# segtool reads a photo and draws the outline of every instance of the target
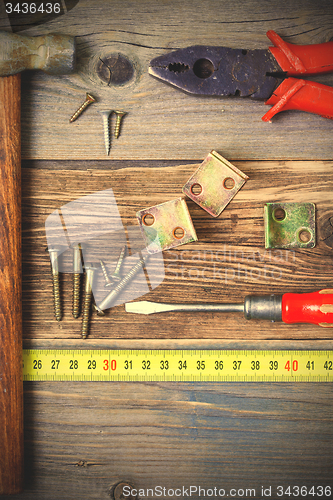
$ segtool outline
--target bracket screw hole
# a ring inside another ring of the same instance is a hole
[[[200,195],[202,192],[202,186],[198,183],[194,183],[191,187],[191,193],[196,196]]]
[[[185,233],[184,229],[180,227],[176,227],[173,232],[174,237],[177,239],[182,239],[184,237]]]
[[[286,213],[284,209],[280,207],[279,207],[274,210],[273,215],[274,219],[278,222],[280,222],[284,220],[286,216]]]
[[[228,190],[230,190],[234,188],[235,186],[235,182],[233,178],[229,177],[225,179],[224,179],[223,183],[223,187]]]
[[[143,224],[147,226],[152,226],[154,224],[155,220],[154,216],[152,214],[146,213],[148,214],[145,214],[142,220]]]
[[[306,229],[303,229],[299,231],[298,235],[298,239],[303,243],[309,243],[312,238],[311,232],[310,231]]]

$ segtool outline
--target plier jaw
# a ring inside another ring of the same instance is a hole
[[[202,46],[197,45],[177,50],[151,60],[148,70],[150,74],[191,94],[218,96],[249,96],[256,99],[267,99],[277,86],[278,82],[276,75],[283,73],[272,54],[267,50],[256,49],[254,50],[234,49],[226,47]]]
[[[277,113],[284,110],[295,109],[319,114],[327,118],[333,118],[333,88],[306,80],[295,81],[294,77],[333,72],[333,42],[304,46],[291,44],[283,41],[273,30],[267,32],[268,37],[275,45],[266,50],[260,49],[249,50],[224,47],[198,45],[177,50],[153,59],[150,63],[149,73],[154,76],[184,91],[192,94],[214,96],[239,96],[265,100],[267,104],[272,104],[273,108],[261,118],[267,122]]]

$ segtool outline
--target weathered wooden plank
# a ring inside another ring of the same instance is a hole
[[[164,264],[154,263],[155,277],[163,283],[145,295],[144,299],[163,302],[241,302],[247,293],[283,293],[289,291],[306,292],[331,286],[332,248],[327,237],[327,224],[331,217],[332,189],[331,162],[234,162],[250,178],[234,199],[216,220],[193,203],[189,203],[189,209],[199,238],[198,242],[163,252]],[[27,163],[23,170],[24,240],[24,280],[25,338],[79,338],[81,322],[71,318],[72,276],[68,273],[62,274],[64,313],[63,320],[58,324],[53,318],[53,305],[48,256],[45,252],[45,221],[53,211],[82,196],[107,189],[113,190],[123,225],[127,228],[127,232],[137,227],[136,211],[180,196],[182,186],[196,168],[195,164],[149,168],[134,167],[134,163],[128,168],[109,170],[96,169],[96,164],[86,162],[85,170],[34,168],[34,163]],[[246,321],[241,314],[183,313],[170,313],[148,316],[126,314],[123,305],[118,305],[107,312],[104,318],[93,317],[91,335],[95,338],[171,338],[288,339],[331,339],[331,331],[312,325],[297,325],[273,324],[260,321]],[[263,202],[280,201],[313,201],[317,206],[317,244],[314,249],[282,250],[264,250]],[[118,255],[111,247],[112,256],[102,254],[111,268]]]
[[[257,490],[251,498],[262,499],[261,486],[272,487],[272,499],[278,485],[332,486],[332,415],[331,390],[328,384],[310,384],[210,384],[52,383],[25,383],[25,409],[26,489],[21,499],[96,498],[109,498],[109,490],[116,482],[125,481],[138,488],[153,488],[158,485],[168,488],[188,488],[192,485],[204,488],[225,488],[228,492],[232,488],[249,488]],[[200,498],[194,492],[192,498]]]
[[[260,117],[269,109],[262,103],[240,98],[207,98],[188,95],[158,81],[147,73],[149,60],[170,50],[196,44],[220,45],[244,48],[266,48],[270,45],[265,32],[272,28],[289,43],[306,44],[326,42],[332,38],[333,18],[332,4],[329,0],[318,2],[307,0],[268,2],[249,0],[232,2],[208,0],[201,2],[170,0],[162,3],[151,0],[142,2],[128,1],[80,0],[74,9],[66,14],[43,25],[25,30],[25,34],[33,35],[48,32],[68,33],[77,36],[78,56],[77,72],[71,76],[58,78],[43,74],[23,75],[23,157],[46,159],[105,159],[101,116],[97,111],[104,109],[123,109],[129,113],[124,119],[120,138],[112,141],[111,159],[175,159],[202,158],[209,147],[223,151],[227,157],[235,159],[330,159],[332,155],[332,121],[308,113],[291,111],[276,116],[271,124],[263,123]],[[129,60],[134,69],[134,77],[127,83],[119,85],[102,81],[97,73],[97,67],[105,57],[113,55],[115,61],[119,54]],[[68,119],[84,99],[86,91],[90,91],[99,100],[77,121],[70,125]],[[7,17],[2,3],[0,26],[8,28]],[[332,86],[333,75],[325,75],[319,80]]]

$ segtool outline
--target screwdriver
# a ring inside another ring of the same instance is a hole
[[[243,312],[246,319],[263,319],[273,321],[271,322],[281,321],[285,323],[309,323],[316,324],[322,327],[333,327],[333,289],[324,289],[310,293],[287,293],[280,295],[275,294],[265,295],[247,295],[242,303],[202,304],[170,304],[145,301],[134,302],[125,304],[125,309],[127,312],[147,315],[157,313],[175,311],[184,311],[199,312],[203,311],[226,312]]]

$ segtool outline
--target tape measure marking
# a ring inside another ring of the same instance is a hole
[[[333,351],[327,350],[320,351],[242,350],[61,350],[23,350],[23,381],[135,381],[210,382],[329,382],[333,381]]]

